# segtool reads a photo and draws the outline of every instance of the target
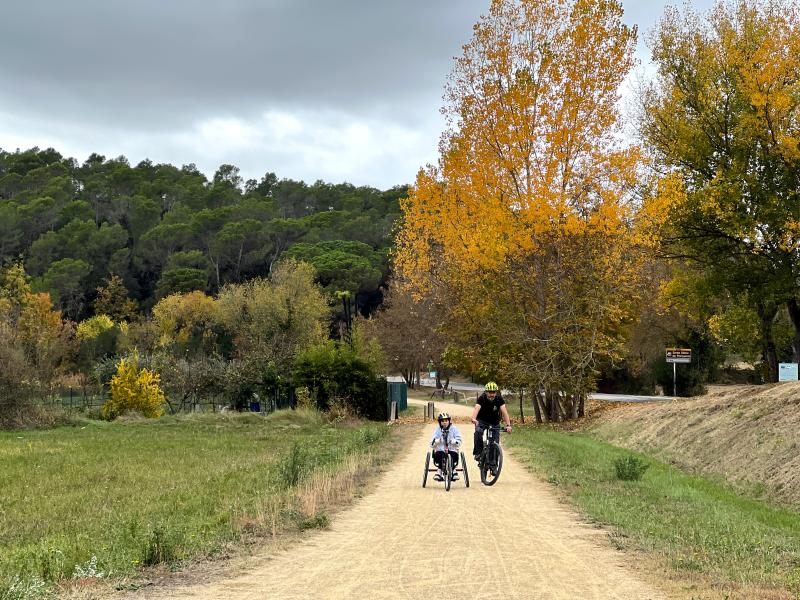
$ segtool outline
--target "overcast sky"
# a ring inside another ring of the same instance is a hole
[[[210,176],[222,162],[236,164],[246,178],[259,178],[269,170],[281,177],[371,185],[381,188],[412,182],[419,167],[437,159],[437,144],[443,124],[439,111],[445,79],[479,15],[487,10],[490,0],[70,0],[4,0],[0,26],[0,148],[52,147],[83,162],[92,151],[113,157],[123,154],[134,164],[145,158],[180,165],[192,162]],[[646,70],[648,55],[642,34],[652,27],[669,3],[662,0],[623,0],[627,23],[639,25],[641,69]],[[706,9],[712,0],[693,0],[696,8]]]

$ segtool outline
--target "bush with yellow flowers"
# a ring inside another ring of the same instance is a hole
[[[140,368],[138,353],[134,353],[130,358],[121,358],[117,368],[117,373],[111,380],[111,399],[104,404],[101,410],[101,416],[105,419],[112,420],[127,412],[135,411],[148,418],[159,418],[163,413],[163,406],[165,402],[165,396],[160,387],[160,376],[156,373],[145,368]]]

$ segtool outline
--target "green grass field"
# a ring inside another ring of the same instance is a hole
[[[265,417],[252,414],[203,415],[163,418],[157,421],[133,420],[111,422],[87,421],[83,425],[45,430],[0,433],[0,599],[35,596],[35,587],[93,572],[115,577],[130,575],[143,566],[211,555],[248,536],[273,534],[277,531],[326,525],[325,503],[313,493],[298,491],[315,476],[336,477],[337,470],[354,469],[359,455],[370,450],[388,434],[385,424],[333,425],[315,412],[288,411]]]
[[[579,433],[565,433],[543,428],[517,428],[512,436],[504,436],[504,443],[514,448],[515,455],[551,483],[560,487],[574,505],[596,523],[613,528],[612,537],[621,548],[649,551],[663,557],[669,567],[680,572],[701,572],[720,582],[733,582],[746,585],[777,586],[796,593],[800,592],[800,515],[749,499],[704,478],[690,475],[640,454],[635,455],[649,463],[649,467],[640,481],[622,481],[615,478],[614,459],[635,454]]]

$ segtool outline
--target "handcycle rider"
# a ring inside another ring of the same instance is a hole
[[[438,472],[434,476],[434,480],[439,481],[444,481],[445,455],[445,439],[448,441],[449,453],[452,459],[453,471],[452,476],[452,480],[457,480],[458,476],[455,471],[459,458],[458,449],[463,441],[459,429],[452,422],[450,415],[446,412],[442,412],[437,416],[438,426],[434,433],[430,444],[433,451],[432,455],[434,463],[438,468]]]
[[[495,382],[491,381],[486,384],[484,393],[477,399],[471,419],[475,426],[473,456],[478,461],[483,450],[483,432],[492,427],[498,427],[502,418],[505,424],[505,432],[511,433],[512,427],[506,404]],[[490,429],[489,435],[495,442],[499,442],[500,433],[498,429]]]

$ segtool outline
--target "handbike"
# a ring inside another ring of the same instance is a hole
[[[454,467],[449,442],[448,437],[446,434],[443,443],[445,455],[444,458],[444,478],[445,490],[449,492],[453,478],[454,472],[462,472],[464,480],[465,487],[469,488],[469,477],[467,464],[464,453],[460,451],[460,461],[461,467]],[[434,468],[430,468],[432,456],[432,452],[428,450],[425,460],[425,465],[423,474],[422,487],[426,487],[428,473],[439,471],[434,464]]]

